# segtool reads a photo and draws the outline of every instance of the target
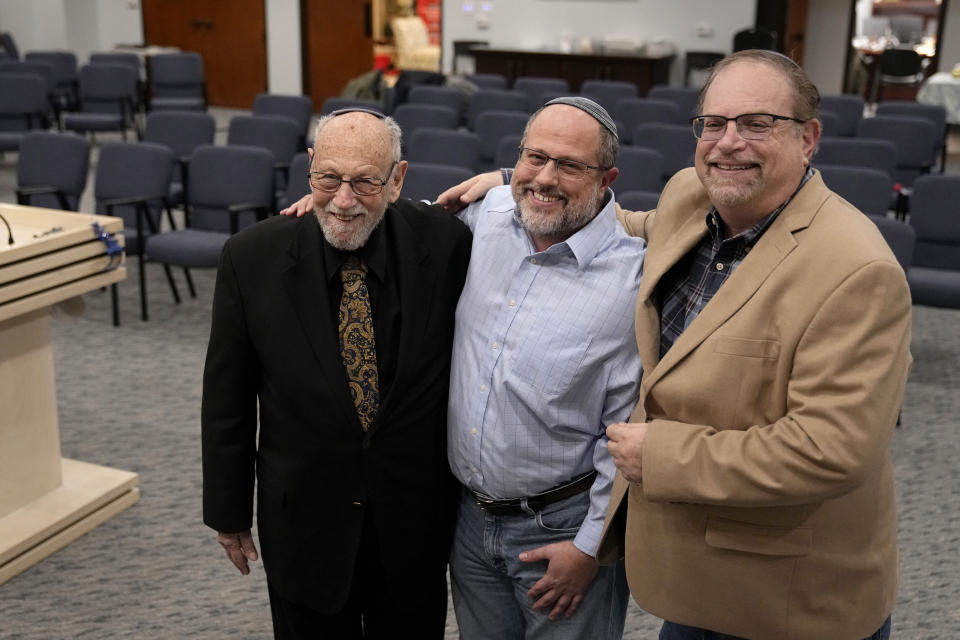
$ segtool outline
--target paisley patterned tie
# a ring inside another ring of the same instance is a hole
[[[351,255],[341,268],[343,291],[339,312],[339,324],[340,346],[351,395],[364,431],[368,430],[375,417],[379,407],[379,380],[371,308],[368,291],[364,279],[368,268],[357,258]]]

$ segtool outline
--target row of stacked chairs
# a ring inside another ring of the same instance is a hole
[[[49,128],[54,123],[57,128],[81,132],[118,131],[126,138],[128,130],[141,135],[143,113],[161,110],[207,110],[206,86],[202,57],[196,52],[167,53],[151,56],[147,73],[138,54],[122,52],[93,53],[86,64],[79,66],[76,55],[68,51],[32,51],[25,54],[22,60],[8,56],[0,60],[0,151],[15,150],[17,141],[24,131]]]
[[[171,266],[182,267],[191,296],[196,294],[188,269],[216,267],[223,244],[230,234],[309,192],[307,177],[309,163],[304,141],[313,106],[306,96],[258,95],[255,115],[237,115],[230,120],[225,145],[213,145],[217,126],[211,114],[199,111],[158,111],[147,114],[141,141],[101,143],[94,181],[95,212],[123,218],[126,254],[139,257],[141,318],[148,319],[145,267],[147,260],[162,264],[175,301],[181,302]],[[88,177],[91,145],[87,138],[72,133],[50,130],[25,132],[17,148],[17,197],[20,204],[77,211]],[[183,206],[185,225],[179,229],[172,210],[176,206]],[[113,321],[119,325],[119,311],[114,287]]]

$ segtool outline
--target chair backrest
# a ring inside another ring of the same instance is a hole
[[[216,122],[212,116],[206,113],[193,111],[164,111],[162,112],[152,112],[147,115],[143,137],[144,141],[162,144],[168,147],[173,151],[177,158],[185,160],[191,156],[197,147],[214,142]]]
[[[42,128],[45,124],[45,116],[49,105],[44,83],[42,79],[34,75],[0,74],[0,131],[23,131],[34,128]]]
[[[467,131],[422,127],[413,132],[407,144],[408,150],[406,159],[411,162],[422,162],[462,167],[474,170],[480,169],[480,157],[481,141],[476,134]]]
[[[840,117],[834,112],[826,110],[820,110],[821,136],[835,136],[839,135],[840,125]]]
[[[107,214],[106,202],[113,199],[138,197],[151,201],[148,205],[153,223],[158,222],[158,217],[153,214],[166,199],[175,162],[174,153],[168,147],[158,144],[117,142],[104,144],[99,150],[94,189],[97,214]],[[136,208],[132,205],[120,205],[111,208],[110,214],[124,219],[124,230],[128,236],[135,235],[137,224]],[[145,234],[151,231],[147,225],[142,230]],[[128,254],[134,249],[128,242]]]
[[[751,27],[734,33],[733,44],[733,51],[736,52],[748,49],[758,49],[775,50],[777,46],[777,33],[764,27]]]
[[[622,142],[632,143],[632,135],[639,124],[657,122],[671,124],[683,124],[679,109],[673,101],[654,98],[625,98],[618,101],[615,111],[615,119],[622,124],[625,135]]]
[[[932,154],[937,136],[933,123],[923,118],[904,116],[878,116],[862,120],[858,126],[858,137],[890,140],[897,147],[897,161],[893,174],[894,180],[906,186],[912,185],[917,176],[928,171],[933,162]]]
[[[916,266],[956,270],[960,270],[960,224],[958,224],[957,205],[960,200],[960,175],[923,175],[914,182],[911,198],[909,223],[916,233],[916,246],[912,262]]]
[[[183,52],[156,55],[151,58],[147,75],[149,80],[149,110],[205,110],[207,106],[206,97],[206,87],[202,56],[195,52]]]
[[[917,80],[922,72],[922,56],[911,47],[892,47],[884,50],[880,57],[879,68],[882,81],[894,81],[899,78],[912,81]]]
[[[154,95],[170,96],[195,97],[201,94],[205,81],[202,56],[195,52],[183,52],[156,55],[150,59],[150,87]]]
[[[660,152],[664,159],[663,164],[662,185],[678,171],[691,165],[691,159],[696,149],[697,141],[690,126],[686,126],[661,123],[646,123],[638,126],[633,135],[633,146],[652,148]]]
[[[255,116],[282,116],[290,118],[297,124],[302,137],[306,137],[313,111],[312,99],[305,95],[286,95],[272,94],[263,92],[257,95],[254,99],[251,112]]]
[[[409,162],[401,193],[402,196],[413,200],[428,200],[432,202],[442,191],[474,176],[474,171],[465,168],[431,163],[419,163]]]
[[[519,158],[519,150],[522,140],[522,134],[509,134],[501,137],[497,146],[497,150],[491,168],[498,169],[515,167]]]
[[[836,135],[852,137],[856,135],[857,127],[864,114],[865,102],[861,96],[853,94],[822,94],[820,107],[822,111],[829,111],[837,115],[839,119],[839,129]]]
[[[446,106],[437,105],[405,103],[397,106],[392,115],[400,127],[403,134],[403,149],[407,149],[410,137],[417,129],[425,127],[455,129],[459,121],[459,113]]]
[[[823,180],[827,187],[852,204],[864,213],[870,214],[883,215],[888,211],[893,193],[893,181],[889,174],[879,169],[865,167],[818,164],[817,168],[821,173]]]
[[[901,44],[916,44],[922,41],[924,33],[924,16],[916,14],[906,13],[900,14],[893,14],[889,16],[889,23],[892,33]]]
[[[55,74],[55,85],[60,88],[66,88],[77,82],[78,78],[78,63],[76,55],[72,52],[68,51],[32,51],[25,54],[24,59],[27,62],[39,61],[44,62],[48,62],[54,66]]]
[[[291,119],[284,116],[234,116],[228,124],[227,145],[245,145],[261,147],[271,152],[275,163],[288,165],[293,156],[302,149],[300,145],[302,132],[297,124]]]
[[[833,137],[822,137],[812,163],[816,167],[822,165],[832,165],[866,167],[881,170],[892,177],[897,161],[897,147],[893,142],[886,140],[863,138]]]
[[[481,141],[481,162],[486,165],[494,159],[500,141],[504,136],[522,134],[530,117],[524,112],[501,110],[488,110],[479,115],[475,128],[475,132]]]
[[[320,114],[325,115],[340,109],[357,107],[374,110],[382,113],[386,113],[383,104],[377,101],[371,100],[349,98],[337,97],[326,98],[321,107]]]
[[[671,101],[676,105],[679,112],[679,116],[682,122],[686,122],[692,117],[697,115],[697,106],[699,99],[699,89],[691,87],[672,87],[665,85],[654,85],[648,92],[647,97]]]
[[[469,129],[474,130],[478,115],[489,110],[506,110],[530,113],[528,96],[522,92],[511,90],[481,89],[474,94],[468,106],[467,125]]]
[[[905,222],[884,216],[868,214],[867,217],[871,219],[878,228],[894,255],[903,270],[907,272],[911,263],[915,249],[916,235],[913,229]]]
[[[660,191],[626,191],[617,195],[616,202],[624,209],[631,211],[647,211],[655,209],[657,207],[660,195]],[[617,181],[613,185],[617,187]]]
[[[140,58],[136,53],[116,52],[96,52],[90,54],[89,60],[89,64],[120,64],[128,66],[136,71],[138,80],[141,75],[141,71],[142,67]]]
[[[17,167],[17,187],[39,186],[44,185],[60,190],[66,195],[68,209],[77,210],[80,198],[86,184],[89,164],[90,143],[84,138],[72,134],[35,131],[26,134],[21,141]],[[56,196],[52,194],[40,194],[30,197],[28,205],[59,209],[61,205]]]
[[[591,96],[613,116],[618,102],[622,98],[633,98],[638,96],[638,88],[634,82],[607,80],[599,80],[593,79],[584,81],[580,88],[580,93]]]
[[[523,93],[527,96],[528,104],[528,109],[534,110],[540,106],[540,100],[542,95],[547,92],[568,93],[570,90],[568,81],[562,78],[558,78],[531,76],[520,76],[515,79],[513,86],[513,90]]]
[[[87,64],[80,69],[79,80],[79,94],[80,104],[82,112],[105,113],[117,113],[124,112],[131,113],[137,97],[137,79],[133,69],[125,64]]]
[[[50,61],[36,60],[29,62],[14,60],[0,60],[0,74],[10,74],[8,73],[37,75],[43,79],[46,93],[51,96],[56,86],[56,69]]]
[[[432,85],[414,85],[409,91],[407,95],[407,103],[418,104],[438,105],[448,107],[452,109],[459,115],[464,112],[465,104],[465,98],[464,93],[454,88]]]
[[[278,209],[283,208],[297,201],[305,195],[311,193],[309,182],[308,173],[310,169],[310,159],[308,153],[304,151],[296,154],[290,162],[289,174],[283,198],[278,203]]]
[[[945,107],[941,105],[926,104],[913,101],[897,100],[891,100],[877,103],[876,116],[907,116],[923,118],[929,120],[934,126],[936,134],[933,153],[935,157],[940,146],[944,144],[947,130],[946,126],[947,114]]]
[[[480,89],[497,89],[506,90],[508,85],[506,77],[502,74],[490,73],[475,73],[467,76],[467,80],[473,83]]]
[[[196,149],[191,160],[188,200],[190,204],[190,226],[194,228],[226,232],[230,230],[230,219],[227,210],[231,205],[246,204],[260,207],[267,212],[271,211],[274,197],[274,158],[271,152],[261,147],[241,145],[220,146],[204,145]],[[251,212],[239,215],[239,227],[249,226],[257,218]]]
[[[640,191],[651,191],[658,192],[662,185],[664,156],[660,151],[650,148],[623,146],[620,151],[616,165],[619,169],[619,174],[613,185],[616,190],[621,192]]]

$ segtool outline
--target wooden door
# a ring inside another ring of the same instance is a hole
[[[326,98],[340,95],[348,81],[373,69],[372,0],[302,0],[302,10],[301,19],[303,27],[302,41],[307,52],[304,68],[304,92],[309,94],[318,110]]]
[[[255,95],[267,89],[266,66],[265,2],[260,0],[142,0],[143,23],[146,44],[177,47],[185,51],[195,51],[203,56],[208,102],[212,105],[245,108],[250,108]]]

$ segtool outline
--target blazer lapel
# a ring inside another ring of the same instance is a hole
[[[387,396],[381,399],[381,405],[377,418],[369,429],[374,432],[382,423],[381,417],[389,414],[393,407],[405,397],[409,379],[413,372],[421,353],[434,292],[434,283],[438,274],[425,264],[430,253],[400,214],[391,208],[386,213],[389,234],[388,239],[393,241],[391,247],[397,269],[396,279],[398,283],[401,312],[401,331],[396,374]]]
[[[329,311],[330,306],[321,249],[321,232],[313,216],[307,216],[300,220],[298,231],[288,251],[290,261],[282,270],[282,282],[289,296],[304,333],[319,364],[321,378],[316,384],[324,390],[325,397],[333,398],[334,406],[349,420],[350,427],[357,433],[362,431],[346,382],[339,346],[336,340],[337,328],[333,326]]]
[[[718,293],[680,336],[663,358],[644,378],[643,386],[648,389],[660,378],[711,335],[749,300],[763,283],[797,245],[794,233],[808,225],[829,194],[819,175],[815,174],[771,225]],[[680,237],[687,238],[686,232],[681,232]],[[690,219],[687,226],[696,222]],[[659,325],[656,335],[659,341]]]

